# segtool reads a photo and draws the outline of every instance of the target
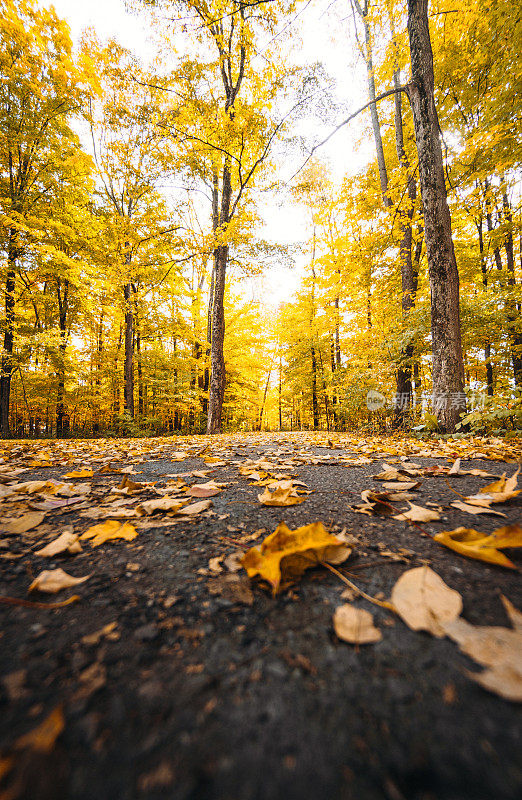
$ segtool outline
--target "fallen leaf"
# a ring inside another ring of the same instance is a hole
[[[117,626],[117,621],[114,621],[104,626],[100,629],[93,633],[83,636],[81,640],[82,643],[89,646],[98,644],[102,638],[107,638],[112,641],[119,639],[119,634],[114,630]]]
[[[122,523],[117,520],[107,520],[106,522],[90,527],[80,536],[81,540],[91,539],[91,546],[96,547],[107,541],[121,538],[127,541],[132,541],[138,534],[134,526],[129,523]]]
[[[481,514],[490,514],[504,516],[507,516],[503,513],[492,509],[488,506],[479,506],[470,504],[460,501],[451,502],[451,506],[456,508],[459,510],[476,515]]]
[[[185,506],[177,511],[178,516],[179,515],[194,516],[208,509],[212,506],[212,501],[208,499]]]
[[[507,548],[515,548],[522,547],[522,528],[517,525],[511,525],[495,530],[490,536],[472,529],[461,527],[451,531],[444,531],[434,535],[434,540],[464,556],[474,559],[513,569],[517,566],[500,550]]]
[[[334,630],[340,640],[355,644],[366,644],[378,642],[382,639],[382,632],[374,626],[372,614],[366,610],[357,608],[349,604],[344,604],[335,610],[333,617]]]
[[[2,526],[2,532],[10,535],[24,533],[36,527],[42,523],[45,517],[45,512],[39,511],[32,512],[29,512],[7,523]]]
[[[262,494],[258,494],[258,501],[264,505],[270,506],[285,507],[296,505],[302,503],[305,498],[298,496],[291,480],[285,480],[276,484],[274,491],[270,492],[267,486]]]
[[[57,739],[64,729],[65,723],[62,706],[59,705],[35,728],[17,739],[14,746],[18,750],[27,749],[46,754],[50,753],[53,749]]]
[[[62,476],[62,478],[69,479],[82,478],[93,477],[94,473],[92,469],[81,469],[83,470],[78,470],[67,473]]]
[[[31,584],[28,590],[29,592],[36,591],[47,593],[54,594],[64,589],[83,583],[89,579],[90,575],[78,578],[76,578],[68,574],[62,568],[58,568],[53,570],[45,570],[40,573]]]
[[[44,547],[39,550],[35,551],[35,555],[43,557],[52,557],[62,553],[76,554],[82,551],[82,548],[79,542],[79,535],[65,531],[57,538]]]
[[[427,522],[440,520],[440,516],[437,512],[409,502],[410,507],[408,511],[399,514],[394,516],[394,519],[401,519],[419,522]]]
[[[280,523],[274,532],[263,541],[260,546],[251,548],[244,555],[241,562],[250,578],[257,576],[267,581],[271,587],[273,596],[281,589],[296,580],[307,569],[342,554],[343,562],[351,554],[351,548],[328,532],[319,521],[292,531],[284,523]],[[335,563],[342,563],[338,559]]]
[[[152,514],[158,511],[178,511],[183,505],[183,501],[165,496],[164,497],[152,500],[142,502],[135,509],[138,513],[142,512],[148,515]]]
[[[392,591],[391,602],[403,620],[412,630],[425,630],[440,638],[445,635],[445,626],[460,615],[462,608],[462,599],[459,593],[447,586],[440,576],[427,566],[422,566],[405,571],[395,584]]]
[[[189,487],[188,492],[191,496],[195,497],[208,498],[216,495],[221,492],[221,488],[211,480],[206,483],[202,484],[195,484]]]

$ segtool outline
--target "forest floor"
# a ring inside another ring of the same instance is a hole
[[[512,476],[521,457],[521,440],[416,440],[299,433],[153,439],[5,443],[0,472],[0,798],[40,800],[119,800],[164,797],[180,800],[316,800],[322,799],[509,800],[522,796],[520,706],[502,696],[505,686],[488,691],[471,678],[484,670],[449,637],[411,629],[399,615],[360,596],[342,577],[373,599],[389,598],[395,583],[405,571],[428,565],[463,598],[463,618],[474,625],[511,627],[500,595],[521,608],[520,571],[468,558],[432,540],[435,533],[463,526],[486,533],[521,520],[522,498],[512,491],[491,509],[506,515],[474,514],[450,506],[496,480],[479,474],[447,474],[459,456],[460,470]],[[322,564],[310,570],[274,597],[264,584],[248,578],[236,555],[261,542],[283,520],[292,530],[318,521],[353,547],[350,557],[333,572]],[[383,487],[374,475],[404,469],[401,480],[413,482],[414,504],[439,512],[441,520],[417,523],[387,515],[410,507],[403,499],[356,510],[364,490]],[[352,644],[337,637],[332,620],[335,609],[346,602],[371,612],[383,638],[371,644]],[[264,506],[258,499],[269,481],[289,481],[304,493],[296,506]],[[60,569],[86,581],[52,595],[28,589],[42,571]],[[189,500],[192,509],[156,510],[145,502],[165,496]],[[65,531],[73,553],[50,556],[36,554]],[[99,540],[76,540],[76,535],[108,521]],[[520,677],[507,675],[506,695],[520,693]],[[520,550],[503,551],[520,567]],[[78,599],[60,607],[45,607],[73,596]]]

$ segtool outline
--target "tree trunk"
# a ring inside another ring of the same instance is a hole
[[[514,261],[513,234],[513,222],[511,206],[506,191],[503,191],[503,208],[508,226],[508,230],[505,241],[505,246],[507,266],[507,287],[508,295],[506,303],[506,316],[508,328],[515,386],[522,389],[522,331],[520,327],[520,315],[513,294],[513,290],[516,285]]]
[[[448,432],[454,431],[461,412],[465,410],[464,379],[459,306],[459,278],[452,238],[451,219],[445,186],[442,151],[439,135],[439,125],[434,98],[433,58],[429,31],[427,10],[428,0],[408,0],[408,27],[413,81],[408,85],[408,95],[412,108],[416,142],[419,160],[419,170],[431,295],[432,365],[434,409],[442,429]]]
[[[124,361],[124,412],[133,419],[134,417],[134,345],[134,317],[132,305],[132,285],[129,281],[124,287],[125,310]]]
[[[225,280],[229,249],[227,244],[219,244],[215,251],[214,274],[214,287],[212,307],[212,321],[210,359],[210,372],[209,395],[207,425],[207,434],[220,433],[222,425],[221,418],[226,380],[225,364],[223,351],[225,330],[224,303]],[[221,205],[219,224],[219,229],[224,232],[229,221],[232,188],[230,165],[226,160],[223,169]]]
[[[69,432],[69,421],[65,406],[65,359],[67,340],[67,329],[68,297],[69,283],[66,279],[63,283],[63,295],[61,291],[60,282],[58,282],[57,289],[59,312],[59,327],[60,337],[58,367],[58,380],[56,410],[56,435],[58,439],[67,436]]]
[[[317,364],[315,350],[313,343],[310,349],[311,356],[312,376],[312,401],[313,423],[314,430],[319,429],[319,415],[317,393]]]
[[[8,266],[5,289],[5,316],[3,342],[3,349],[0,366],[0,430],[3,437],[8,437],[10,433],[9,420],[9,412],[11,385],[13,366],[14,327],[15,309],[16,260],[18,255],[15,242],[16,233],[12,228],[9,232],[8,249]]]
[[[493,369],[491,361],[491,344],[489,338],[485,341],[484,347],[485,365],[486,371],[487,393],[492,398],[494,390],[494,380]],[[484,252],[483,229],[483,219],[481,214],[480,220],[476,223],[477,227],[479,242],[479,247],[482,281],[485,290],[488,284],[487,266]]]

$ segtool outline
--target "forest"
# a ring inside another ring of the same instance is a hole
[[[321,64],[292,56],[300,48],[296,27],[311,5],[301,0],[129,0],[128,11],[144,20],[153,43],[145,58],[116,40],[102,41],[91,28],[74,47],[68,24],[50,5],[32,0],[1,0],[0,39],[0,245],[1,315],[0,424],[2,437],[132,436],[274,430],[346,430],[516,434],[522,426],[522,223],[520,182],[522,155],[521,72],[522,19],[520,4],[501,0],[379,0],[345,0],[325,10],[346,40],[346,84],[353,63],[366,92],[360,109],[330,102],[333,80]],[[306,236],[294,246],[273,237],[260,209],[268,196],[299,214]],[[371,157],[343,175],[325,154],[324,143],[334,137],[354,152],[368,142]],[[249,291],[253,281],[277,284],[289,270],[298,283],[276,306]]]

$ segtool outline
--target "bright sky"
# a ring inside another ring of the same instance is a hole
[[[357,55],[352,34],[352,24],[348,0],[315,0],[303,6],[291,30],[303,40],[299,52],[302,63],[321,62],[335,81],[335,100],[342,108],[327,121],[302,123],[302,133],[322,140],[331,130],[335,123],[366,102],[365,69]],[[115,38],[142,57],[147,58],[152,52],[147,16],[128,13],[124,0],[52,0],[59,17],[68,20],[73,40],[77,43],[85,27],[93,27],[100,39]],[[340,181],[345,173],[355,174],[373,155],[373,144],[371,138],[362,136],[368,120],[361,118],[337,134],[318,154],[329,161],[335,180]],[[264,236],[269,240],[283,244],[304,242],[308,237],[305,214],[294,206],[278,203],[277,199],[265,196],[262,214],[265,221]],[[244,287],[247,294],[271,306],[276,306],[296,290],[307,256],[303,255],[292,270],[280,268],[268,270],[263,278],[251,281]],[[281,179],[290,178],[285,173],[282,164]]]

